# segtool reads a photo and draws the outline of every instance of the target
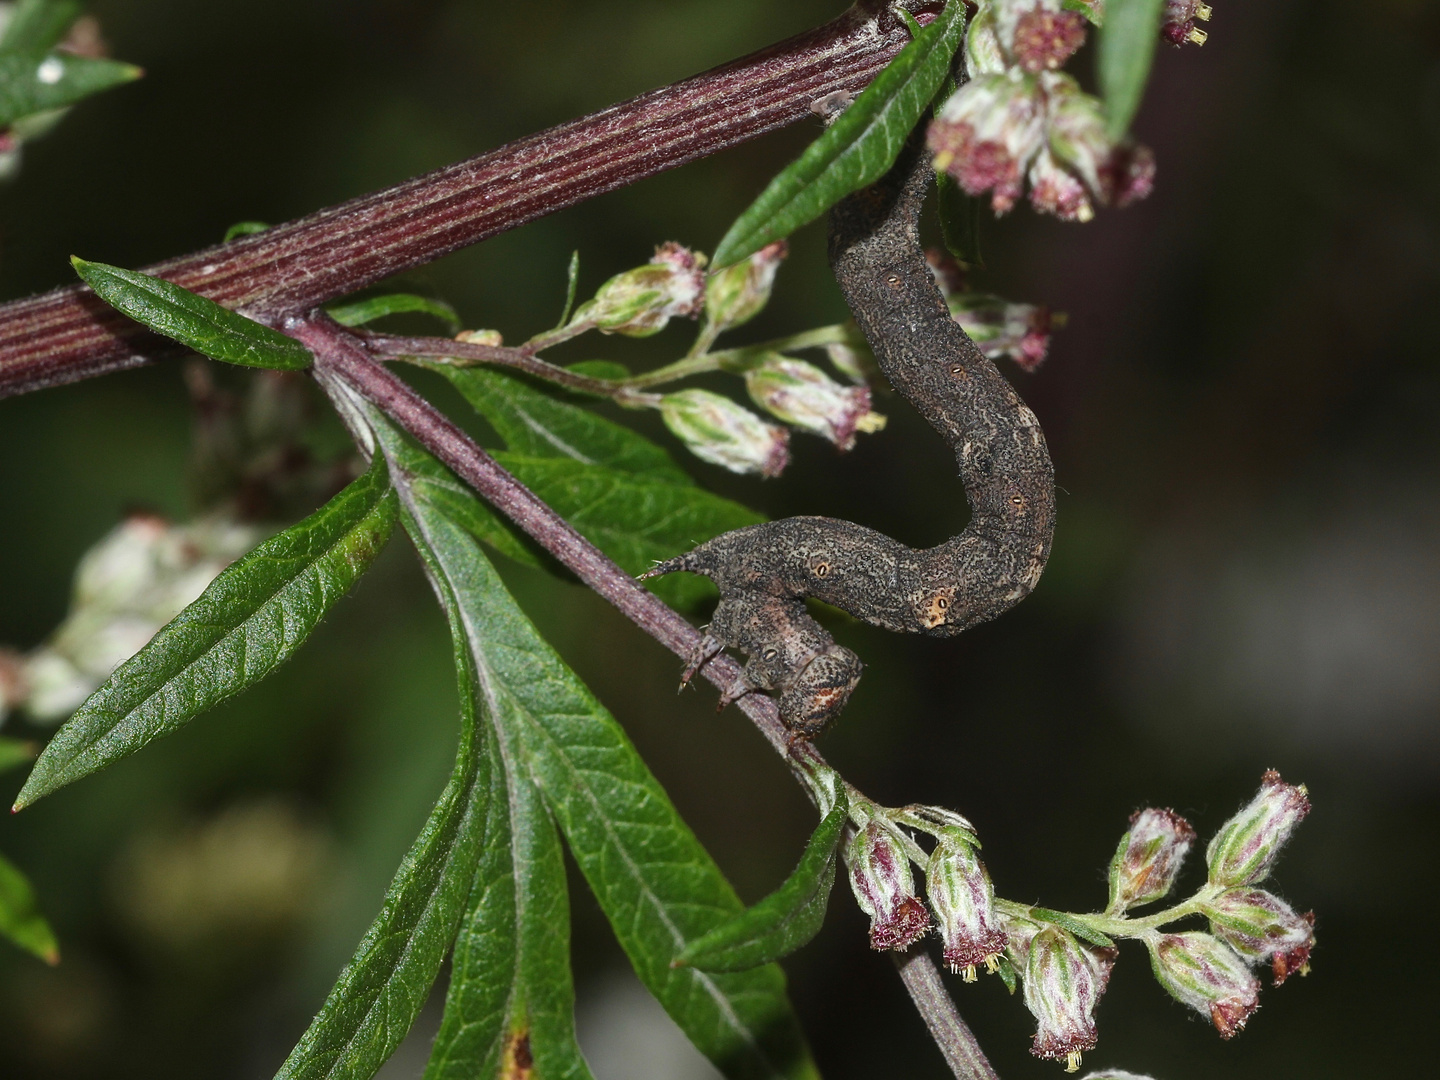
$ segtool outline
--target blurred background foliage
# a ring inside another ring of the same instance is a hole
[[[1063,489],[1053,561],[1034,597],[1004,619],[947,642],[903,638],[854,624],[837,631],[868,663],[865,682],[823,749],[850,780],[881,801],[946,803],[976,822],[998,890],[1011,898],[1085,910],[1103,904],[1103,869],[1132,809],[1173,805],[1208,835],[1251,793],[1264,767],[1309,784],[1316,806],[1279,870],[1277,891],[1319,915],[1315,975],[1262,995],[1263,1010],[1231,1044],[1162,995],[1137,948],[1126,950],[1098,1015],[1102,1041],[1088,1060],[1177,1079],[1413,1075],[1426,1068],[1440,995],[1427,952],[1440,814],[1440,379],[1434,342],[1440,224],[1440,8],[1420,0],[1219,2],[1208,46],[1162,52],[1136,130],[1160,161],[1154,197],[1080,227],[1017,212],[986,230],[987,289],[1070,313],[1044,368],[1015,380],[1046,426]],[[0,1074],[8,1078],[268,1077],[283,1058],[376,910],[385,885],[445,778],[456,733],[453,679],[443,622],[402,539],[292,665],[179,735],[0,824],[0,847],[32,877],[65,956],[57,969],[0,947]],[[143,81],[82,104],[50,137],[26,146],[22,173],[0,192],[0,296],[13,297],[70,282],[70,253],[133,267],[213,243],[237,220],[281,221],[397,181],[741,55],[834,15],[838,0],[215,0],[94,2],[114,55],[144,66]],[[78,556],[136,506],[183,520],[195,512],[190,407],[179,363],[0,402],[0,643],[32,648],[61,620]],[[766,893],[793,864],[815,815],[781,764],[735,710],[716,717],[710,690],[674,695],[678,663],[580,587],[505,564],[524,607],[628,729],[673,798],[748,901]],[[581,249],[581,295],[667,238],[709,249],[757,190],[816,133],[804,125],[548,218],[406,277],[403,287],[446,297],[468,321],[520,338],[555,321],[570,250]],[[924,545],[964,523],[963,495],[940,441],[902,402],[888,400],[891,427],[847,456],[804,436],[783,479],[758,483],[685,459],[704,484],[767,512],[841,515]],[[786,963],[804,1023],[829,1078],[946,1075],[886,960],[867,952],[863,920],[842,890],[821,939]],[[636,984],[579,879],[574,886],[581,1038],[601,1080],[707,1077]],[[736,339],[759,340],[843,317],[818,226],[798,234],[770,308]],[[1004,1077],[1060,1075],[1027,1055],[1030,1018],[994,978],[952,989]],[[690,339],[674,328],[647,342],[583,341],[562,358],[607,356],[641,368],[678,356]],[[419,1076],[429,1036],[419,1030],[383,1075]],[[439,380],[415,378],[443,404],[455,404]],[[629,419],[665,442],[651,416]]]

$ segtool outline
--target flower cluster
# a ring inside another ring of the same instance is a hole
[[[648,264],[616,275],[603,284],[592,299],[579,306],[573,314],[568,327],[578,330],[596,328],[603,333],[642,338],[657,333],[674,317],[697,317],[705,304],[706,276],[704,270],[707,258],[672,241],[659,246]]]
[[[1047,356],[1052,332],[1064,326],[1065,316],[1041,305],[1010,302],[992,294],[970,291],[965,273],[954,259],[947,254],[932,250],[927,252],[927,258],[952,316],[986,357],[992,360],[1007,357],[1027,372],[1034,372]]]
[[[1074,78],[1058,70],[1085,40],[1084,16],[1061,7],[1060,0],[992,0],[981,5],[967,33],[966,56],[971,79],[947,100],[928,132],[936,169],[946,171],[972,197],[990,192],[992,210],[1003,214],[1012,208],[1028,184],[1032,206],[1067,221],[1089,221],[1097,204],[1123,206],[1148,195],[1153,185],[1154,159],[1148,149],[1108,134],[1101,102],[1082,91]]]
[[[121,523],[82,557],[76,570],[69,615],[46,642],[25,656],[0,650],[0,719],[8,709],[22,707],[31,719],[43,722],[57,721],[69,715],[123,662],[143,647],[156,632],[196,598],[226,566],[252,548],[261,536],[261,530],[218,517],[176,526],[155,515],[137,513]]]
[[[1177,47],[1190,42],[1200,47],[1209,39],[1207,33],[1195,26],[1196,21],[1208,22],[1212,14],[1212,8],[1201,0],[1165,0],[1162,16],[1161,35],[1162,39]]]

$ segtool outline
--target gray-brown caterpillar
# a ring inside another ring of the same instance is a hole
[[[724,647],[734,647],[749,656],[742,679],[722,697],[721,706],[754,689],[777,692],[780,715],[797,738],[815,738],[837,717],[860,678],[862,662],[808,615],[804,599],[814,597],[875,625],[894,631],[950,636],[1002,614],[1034,589],[1050,552],[1055,510],[1053,468],[1037,418],[952,318],[924,257],[917,226],[933,171],[919,139],[912,138],[894,167],[881,181],[842,200],[831,213],[829,251],[835,277],[884,374],[953,448],[972,515],[963,532],[932,549],[914,550],[870,528],[827,517],[793,517],[732,531],[654,567],[644,578],[682,570],[712,577],[722,594],[710,627],[683,676],[686,681]]]

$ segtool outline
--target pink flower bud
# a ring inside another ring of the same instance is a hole
[[[764,308],[770,297],[779,263],[788,255],[788,244],[783,240],[768,245],[743,261],[709,275],[705,290],[705,312],[710,324],[718,328],[739,326],[752,318]]]
[[[1030,1050],[1035,1056],[1049,1060],[1066,1060],[1068,1072],[1078,1069],[1082,1052],[1095,1048],[1097,1035],[1092,1014],[1105,989],[1116,955],[1116,950],[1093,950],[1085,948],[1068,932],[1056,926],[1045,926],[1030,941],[1024,975],[1024,1001],[1039,1025]]]
[[[1258,1006],[1259,983],[1249,971],[1244,961],[1229,945],[1207,933],[1189,932],[1169,935],[1156,934],[1147,941],[1156,978],[1173,997],[1211,1019],[1222,1038],[1229,1039],[1240,1031]]]
[[[1279,898],[1264,890],[1241,887],[1229,889],[1203,904],[1201,910],[1210,920],[1212,932],[1228,944],[1243,958],[1252,963],[1271,960],[1275,985],[1280,985],[1293,973],[1308,974],[1310,952],[1314,945],[1314,913],[1298,914]]]
[[[1107,913],[1119,915],[1129,907],[1154,902],[1168,894],[1196,837],[1195,831],[1186,820],[1168,809],[1146,809],[1137,812],[1130,818],[1130,829],[1120,842],[1109,871],[1110,898]]]
[[[1201,0],[1165,0],[1162,15],[1160,34],[1163,40],[1177,47],[1189,42],[1202,46],[1208,39],[1208,33],[1195,27],[1196,20],[1208,22],[1212,15],[1212,8]]]
[[[859,905],[871,918],[870,941],[875,950],[903,950],[926,933],[930,925],[929,911],[914,894],[914,883],[908,857],[900,842],[878,823],[873,821],[856,833],[849,847],[849,866],[852,888]]]
[[[671,242],[660,246],[649,264],[614,276],[603,284],[592,299],[581,305],[574,313],[569,326],[592,326],[604,333],[617,333],[633,337],[649,336],[661,330],[673,316],[697,316],[703,305],[705,286],[705,256]]]
[[[1094,218],[1094,209],[1086,187],[1076,175],[1062,166],[1047,146],[1037,154],[1029,170],[1030,202],[1035,210],[1052,215],[1063,221],[1086,222]]]
[[[1035,79],[1016,68],[1002,73],[975,77],[947,100],[939,116],[930,126],[926,142],[935,154],[934,166],[949,173],[973,197],[991,190],[991,208],[998,214],[1010,210],[1022,192],[1023,177],[1030,162],[1042,145],[1044,130],[1043,102]]]
[[[724,396],[703,390],[693,389],[663,396],[660,406],[662,417],[667,427],[699,458],[737,473],[758,473],[767,477],[779,476],[788,462],[788,433],[784,428],[766,423],[754,414]]]
[[[1251,802],[1225,824],[1209,844],[1206,854],[1210,884],[1225,887],[1251,884],[1264,880],[1270,872],[1281,850],[1298,824],[1309,813],[1310,805],[1305,787],[1285,784],[1278,773],[1272,770],[1264,774],[1260,790]]]
[[[1015,23],[1010,51],[1019,65],[1028,72],[1052,71],[1062,66],[1084,42],[1086,33],[1084,17],[1074,12],[1058,9],[1058,4],[1053,8],[1037,2],[1033,8],[1020,14]]]
[[[993,972],[998,957],[1006,947],[1007,939],[993,911],[994,889],[984,865],[975,853],[974,846],[954,829],[939,835],[926,872],[927,894],[938,924],[943,943],[943,959],[952,972],[964,974],[965,982],[975,981],[975,966],[982,963]]]
[[[884,428],[885,418],[870,411],[870,389],[866,386],[842,386],[811,363],[771,352],[744,372],[748,392],[754,402],[780,420],[799,428],[825,437],[842,450],[852,450],[857,431],[872,432]]]
[[[965,37],[966,67],[972,81],[980,76],[1002,73],[1009,67],[1006,51],[1001,43],[995,4],[983,4],[977,11],[967,27]]]
[[[1011,303],[991,294],[973,293],[960,293],[948,296],[947,301],[953,317],[989,360],[1007,356],[1027,372],[1035,371],[1046,357],[1052,329],[1061,325],[1062,319],[1043,306]]]

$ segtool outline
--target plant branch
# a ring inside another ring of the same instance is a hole
[[[884,0],[860,0],[830,23],[739,60],[377,193],[366,196],[145,270],[271,324],[560,209],[714,153],[807,117],[812,102],[836,90],[861,90],[909,40],[909,32]],[[0,306],[0,398],[137,366],[176,350],[173,344],[142,330],[99,300],[87,287],[77,285]],[[905,9],[933,17],[941,0],[902,0]]]
[[[496,508],[641,629],[680,658],[689,660],[702,636],[690,623],[621,569],[508,472],[448,418],[367,353],[361,340],[319,312],[306,319],[291,319],[284,329],[315,352],[317,374],[338,378],[385,413]],[[900,975],[958,1080],[998,1080],[944,987],[934,963],[919,949],[896,960]],[[830,768],[812,743],[793,740],[770,697],[752,692],[735,702],[804,783]],[[704,677],[722,691],[734,684],[741,672],[740,664],[721,653],[700,669]]]
[[[917,945],[905,953],[892,953],[891,957],[908,992],[955,1076],[964,1080],[1000,1080],[981,1049],[973,1033],[958,1013],[933,960],[922,946]]]

